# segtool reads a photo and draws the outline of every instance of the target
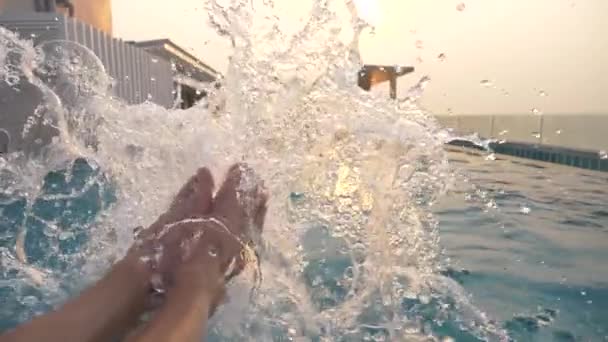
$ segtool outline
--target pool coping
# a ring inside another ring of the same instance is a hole
[[[524,143],[522,142],[500,141],[502,142],[493,142],[489,143],[489,149],[495,153],[551,163],[591,170],[604,172],[608,172],[608,158],[602,158],[601,154],[597,152],[543,144]],[[484,150],[484,148],[473,143],[467,140],[459,139],[455,139],[447,143],[448,145],[457,146],[469,149]]]

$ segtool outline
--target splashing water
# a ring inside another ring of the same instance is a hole
[[[442,146],[449,136],[431,116],[414,105],[429,78],[423,78],[407,100],[393,102],[359,90],[356,77],[361,64],[358,49],[358,35],[367,25],[355,15],[352,2],[314,0],[296,30],[279,17],[280,8],[269,1],[232,0],[206,2],[212,28],[232,42],[233,52],[221,91],[210,87],[210,96],[220,97],[225,104],[220,112],[209,112],[202,104],[188,110],[167,110],[150,103],[128,106],[108,95],[111,83],[98,59],[87,49],[70,42],[51,41],[35,49],[6,31],[0,30],[0,78],[12,87],[34,85],[40,93],[41,102],[22,134],[29,138],[38,126],[54,129],[59,134],[38,151],[23,151],[0,157],[2,224],[11,234],[2,237],[0,290],[28,312],[21,320],[43,311],[100,276],[113,260],[121,256],[133,240],[133,227],[150,224],[167,206],[176,190],[200,165],[210,165],[218,178],[233,162],[245,160],[263,176],[272,195],[268,216],[262,266],[263,282],[252,302],[240,296],[253,280],[245,276],[233,285],[232,301],[218,313],[211,338],[268,340],[284,338],[325,341],[370,340],[408,341],[437,339],[452,321],[455,333],[465,331],[481,339],[504,340],[506,335],[470,303],[461,286],[438,273],[442,266],[437,224],[428,209],[450,185],[451,172]],[[19,215],[9,216],[8,209],[21,204]],[[71,286],[64,285],[71,279],[86,279]],[[81,215],[81,207],[89,205],[88,215]]]

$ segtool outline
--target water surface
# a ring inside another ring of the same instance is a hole
[[[449,160],[469,180],[457,183],[457,190],[444,197],[434,209],[439,218],[442,244],[452,263],[451,276],[461,282],[471,294],[474,302],[491,316],[504,323],[513,339],[520,341],[597,341],[608,339],[608,248],[608,174],[510,157],[500,156],[495,160],[467,153],[452,152]]]

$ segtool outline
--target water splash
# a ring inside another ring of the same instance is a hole
[[[26,288],[39,288],[39,301],[52,305],[71,292],[56,285],[77,274],[91,282],[131,244],[133,227],[147,225],[166,208],[175,190],[199,165],[210,165],[218,177],[233,162],[245,160],[261,173],[272,195],[265,237],[263,270],[264,280],[252,304],[240,297],[252,280],[246,276],[234,284],[232,302],[220,311],[214,330],[215,337],[269,340],[283,336],[324,340],[384,338],[393,341],[427,339],[434,333],[425,327],[448,318],[461,322],[459,328],[481,338],[504,339],[504,333],[471,303],[458,284],[438,274],[441,257],[437,225],[428,208],[448,189],[451,171],[442,145],[450,137],[429,114],[415,106],[429,80],[426,76],[411,90],[407,101],[389,101],[358,89],[356,75],[362,64],[358,49],[358,36],[368,25],[357,17],[352,2],[313,0],[299,28],[288,31],[271,1],[206,1],[211,26],[230,41],[234,50],[222,88],[211,90],[209,103],[221,98],[222,108],[201,104],[185,111],[163,109],[149,102],[130,107],[108,95],[109,81],[99,61],[86,49],[69,42],[51,42],[34,51],[6,31],[0,31],[3,48],[22,57],[19,64],[9,62],[2,76],[22,73],[16,85],[30,82],[42,91],[44,113],[33,113],[35,120],[47,121],[59,134],[36,154],[18,152],[0,158],[2,182],[8,182],[2,200],[25,203],[17,243],[2,250],[4,271],[24,275],[10,278],[13,293],[32,315],[35,304]],[[61,203],[78,215],[77,201],[86,194],[94,197],[98,214],[94,220],[72,220],[41,217],[40,202]],[[58,194],[46,188],[50,171],[64,182],[75,185],[73,190]],[[69,258],[57,244],[71,237],[70,233],[80,236],[80,244],[72,244]],[[74,162],[77,158],[90,167],[82,185],[75,176],[83,166]],[[48,248],[35,250],[32,238],[47,242]],[[431,307],[437,314],[423,318],[421,307]],[[114,192],[112,201],[105,201],[109,187]],[[56,258],[60,258],[64,267],[57,269]],[[36,231],[48,232],[42,238]]]
[[[492,81],[491,81],[487,79],[484,79],[480,81],[480,85],[484,87],[492,87],[493,85]]]

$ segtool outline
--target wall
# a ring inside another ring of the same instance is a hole
[[[111,0],[71,0],[75,7],[75,16],[82,21],[87,23],[108,34],[112,35],[112,21]]]

